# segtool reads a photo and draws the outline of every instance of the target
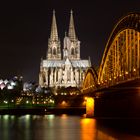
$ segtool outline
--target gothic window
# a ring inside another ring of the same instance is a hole
[[[53,51],[53,55],[56,55],[56,48],[54,48]]]
[[[71,79],[71,72],[69,68],[67,72],[68,81],[72,80]]]
[[[45,74],[44,72],[42,76],[43,80],[43,83],[47,82],[46,81]]]
[[[48,51],[48,53],[51,53],[51,48],[49,48]]]
[[[78,48],[76,48],[75,51],[76,54],[78,54]]]
[[[60,53],[60,48],[57,48],[57,52]]]
[[[56,83],[58,80],[58,70],[56,70]]]
[[[71,51],[71,55],[74,55],[74,48],[72,48]]]

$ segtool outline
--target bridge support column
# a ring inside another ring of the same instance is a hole
[[[90,97],[87,97],[86,106],[86,117],[93,117],[94,115],[94,98]]]

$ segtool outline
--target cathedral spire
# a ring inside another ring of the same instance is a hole
[[[47,58],[53,60],[60,60],[61,58],[61,52],[60,45],[60,41],[58,37],[57,25],[56,24],[55,10],[53,10],[53,15],[52,19],[51,32],[50,37],[48,41],[48,47]]]
[[[73,11],[71,9],[70,15],[70,19],[69,28],[68,35],[70,38],[70,40],[75,40],[76,38],[75,30],[74,23],[73,15]]]
[[[58,40],[58,35],[56,22],[55,11],[54,9],[53,11],[53,15],[51,28],[51,32],[50,39],[53,40]]]

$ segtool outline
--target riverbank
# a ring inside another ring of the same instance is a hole
[[[86,108],[71,107],[69,108],[57,108],[51,107],[49,108],[43,107],[39,108],[30,108],[26,109],[28,108],[24,108],[8,109],[0,109],[0,115],[8,114],[13,115],[23,115],[27,114],[36,115],[53,114],[59,115],[60,114],[66,114],[77,115],[81,115],[86,113]]]

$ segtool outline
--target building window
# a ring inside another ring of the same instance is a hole
[[[74,55],[74,48],[72,48],[71,51],[71,55]]]
[[[53,55],[56,55],[56,49],[54,47],[53,51]]]

